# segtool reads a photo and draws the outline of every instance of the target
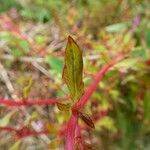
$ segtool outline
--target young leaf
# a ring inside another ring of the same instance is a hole
[[[33,80],[31,79],[30,79],[27,86],[23,89],[23,97],[26,98],[27,98],[31,90],[33,84]]]
[[[84,85],[82,80],[83,66],[82,52],[74,40],[69,35],[68,40],[68,41],[65,52],[65,63],[63,73],[63,78],[68,87],[69,90],[73,101],[75,101],[79,100],[79,99],[83,93],[84,89]]]
[[[52,69],[56,71],[56,72],[61,74],[63,66],[63,61],[55,57],[51,56],[47,56],[46,59],[46,61],[51,68]]]
[[[57,103],[57,106],[60,111],[69,111],[70,107],[70,104],[67,104]]]
[[[19,140],[15,142],[9,149],[10,150],[19,150],[20,148],[19,149],[21,142],[21,140]]]
[[[28,42],[25,40],[20,40],[19,43],[19,45],[23,52],[28,53],[30,50]]]
[[[57,134],[58,130],[57,126],[54,124],[50,122],[49,121],[46,125],[46,129],[48,130],[48,133],[53,134]]]
[[[86,114],[81,112],[79,112],[79,116],[89,127],[94,128],[95,128],[95,126],[93,122],[90,117]]]
[[[12,112],[11,112],[7,114],[2,118],[0,118],[0,127],[4,127],[8,125],[13,114]]]
[[[61,141],[59,139],[55,139],[53,140],[52,140],[50,144],[48,146],[49,150],[53,150],[58,149],[59,145],[60,147]]]
[[[122,31],[125,31],[128,27],[128,23],[124,22],[120,23],[118,23],[107,26],[105,29],[107,32],[114,33]]]

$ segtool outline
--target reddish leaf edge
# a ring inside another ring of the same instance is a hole
[[[37,131],[29,129],[30,128],[25,127],[18,129],[11,127],[0,127],[0,131],[14,132],[16,136],[16,138],[24,138],[30,136],[34,136],[44,134],[48,134],[48,131],[46,130]]]

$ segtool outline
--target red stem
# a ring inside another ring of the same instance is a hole
[[[66,133],[66,150],[74,150],[75,148],[74,147],[75,143],[74,139],[75,135],[75,131],[77,126],[78,125],[77,120],[78,117],[76,115],[72,115],[68,123]]]
[[[0,131],[5,131],[14,132],[19,138],[23,138],[29,136],[33,135],[31,136],[35,135],[46,134],[49,132],[46,130],[38,131],[32,130],[28,128],[24,128],[18,129],[11,127],[0,127]]]
[[[60,102],[68,99],[70,97],[66,97],[64,98],[54,98],[46,100],[28,100],[16,101],[15,99],[15,101],[11,99],[0,99],[0,105],[11,106],[19,107],[20,106],[24,106],[37,105],[41,105],[54,104],[58,102]]]

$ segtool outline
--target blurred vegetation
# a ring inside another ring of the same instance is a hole
[[[95,124],[95,129],[83,134],[84,138],[91,143],[92,147],[96,149],[113,150],[150,150],[150,54],[150,0],[59,0],[1,0],[0,9],[0,63],[8,74],[14,89],[10,91],[7,86],[5,79],[0,72],[0,93],[1,97],[10,98],[14,92],[18,98],[43,99],[54,97],[64,96],[69,91],[62,81],[61,75],[63,67],[65,39],[68,34],[73,35],[83,50],[84,60],[84,78],[85,86],[92,82],[91,78],[103,65],[111,60],[114,55],[120,52],[128,54],[131,57],[121,62],[108,72],[100,84],[98,89],[93,95],[90,102],[84,111],[94,115],[100,110],[108,111],[108,115],[98,120]],[[10,109],[6,109],[0,106],[0,126],[13,125],[19,124],[24,125],[29,125],[33,122],[38,124],[40,122],[44,127],[51,131],[52,126],[62,125],[68,118],[67,114],[58,110],[57,106],[36,106],[26,110],[29,114],[27,115],[21,110],[20,114]],[[3,149],[47,149],[47,145],[51,148],[63,147],[63,143],[59,141],[54,142],[55,136],[51,134],[42,139],[34,137],[30,137],[26,139],[16,140],[7,135],[0,133],[0,147]]]

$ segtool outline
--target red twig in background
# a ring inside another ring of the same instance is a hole
[[[20,106],[24,106],[37,105],[41,105],[54,104],[60,102],[61,102],[68,99],[70,97],[65,97],[67,98],[54,98],[46,100],[26,100],[18,101],[10,99],[5,100],[7,99],[0,99],[0,105],[11,106],[19,107]]]
[[[29,136],[33,135],[31,136],[35,135],[46,134],[49,132],[46,130],[38,131],[32,130],[26,127],[19,129],[18,129],[11,127],[0,127],[0,131],[4,131],[13,132],[18,136],[16,137],[23,138]]]
[[[5,15],[0,15],[0,26],[4,29],[10,32],[15,36],[21,39],[26,40],[31,48],[32,49],[37,52],[41,52],[42,51],[46,52],[46,48],[38,48],[37,46],[32,39],[33,38],[26,37],[28,36],[24,33],[22,33],[19,27],[19,24],[14,23],[13,21],[9,16]]]
[[[17,137],[22,138],[24,138],[28,136],[36,136],[42,134],[47,134],[50,133],[46,130],[44,130],[38,131],[32,130],[26,127],[19,129],[17,129],[13,127],[0,127],[0,131],[14,132],[17,136]],[[101,117],[102,118],[107,115],[107,111],[109,110],[102,110],[100,111],[96,114],[92,116],[91,117],[94,122],[98,121]],[[83,130],[88,129],[90,128],[86,125],[85,125],[81,127],[80,128],[78,124],[77,123],[76,135],[77,141],[78,139],[77,143],[82,141],[78,141],[82,139],[79,139],[81,135],[80,131],[78,130],[85,129]],[[59,130],[58,134],[59,138],[61,138],[65,136],[65,132],[67,128],[66,124],[64,124]],[[69,130],[73,131],[72,129]],[[74,135],[74,132],[73,133]]]

